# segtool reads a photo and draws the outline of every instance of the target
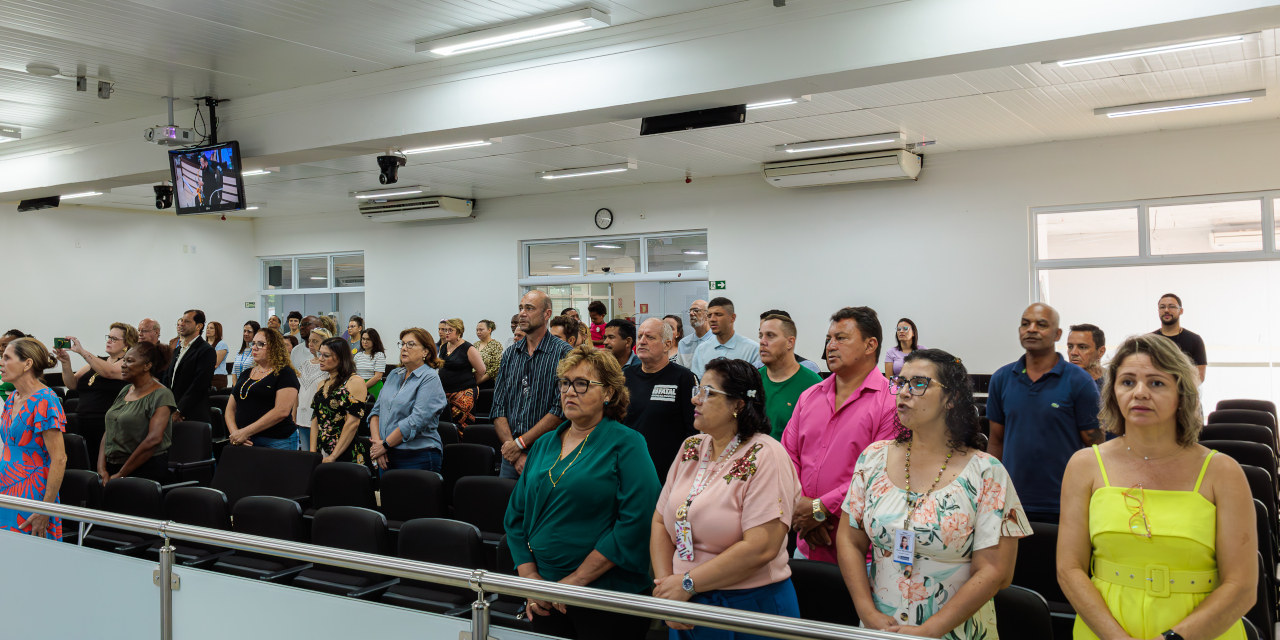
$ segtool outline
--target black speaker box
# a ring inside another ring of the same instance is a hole
[[[735,124],[745,123],[745,104],[733,106],[714,108],[646,118],[642,120],[640,136],[651,135]]]
[[[17,210],[23,212],[59,207],[60,203],[60,196],[50,196],[52,197],[24,200],[20,201]]]

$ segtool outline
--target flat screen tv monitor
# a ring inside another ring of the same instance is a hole
[[[176,211],[177,215],[207,214],[244,209],[246,200],[241,173],[242,169],[240,152],[237,140],[215,145],[170,150],[169,155]]]

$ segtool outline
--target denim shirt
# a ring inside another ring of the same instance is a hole
[[[423,365],[415,369],[406,382],[405,367],[396,368],[387,378],[369,417],[379,416],[379,436],[384,440],[399,428],[403,443],[393,448],[407,450],[442,449],[442,442],[438,433],[439,414],[448,403],[437,371],[429,366]]]

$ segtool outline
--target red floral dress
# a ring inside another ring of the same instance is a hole
[[[44,443],[43,432],[51,430],[65,431],[66,419],[60,402],[53,391],[44,387],[16,406],[14,393],[6,399],[0,419],[0,444],[4,445],[0,457],[0,492],[5,495],[43,501],[51,458]],[[0,508],[0,530],[30,533],[19,528],[33,514]],[[47,536],[61,541],[61,521],[57,518],[51,518]]]

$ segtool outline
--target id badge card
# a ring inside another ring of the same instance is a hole
[[[913,564],[914,552],[916,537],[914,530],[908,529],[896,529],[894,535],[894,542],[892,560],[898,563],[909,566]]]
[[[677,555],[682,561],[691,562],[694,560],[694,552],[693,548],[691,528],[688,522],[684,520],[675,520],[676,540],[676,547]]]

